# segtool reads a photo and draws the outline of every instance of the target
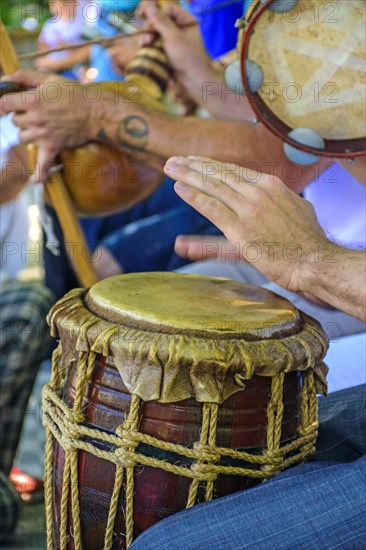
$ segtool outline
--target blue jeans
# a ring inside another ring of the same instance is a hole
[[[162,521],[140,535],[129,549],[133,550],[238,550],[242,549],[261,550],[329,550],[335,548],[342,550],[360,550],[366,547],[366,388],[365,385],[337,392],[319,401],[321,423],[316,453],[308,464],[295,467],[254,488],[196,506]]]
[[[160,187],[151,197],[132,209],[119,215],[120,227],[100,238],[99,245],[107,248],[126,273],[150,271],[172,271],[190,263],[189,259],[178,256],[174,251],[174,246],[177,235],[182,234],[216,235],[221,234],[220,230],[203,216],[190,206],[183,202],[176,194],[173,188],[173,181],[167,178]]]

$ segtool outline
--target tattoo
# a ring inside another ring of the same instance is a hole
[[[102,128],[101,128],[97,135],[97,138],[102,141],[107,143],[111,143],[111,141],[108,137],[104,129]]]
[[[134,151],[145,152],[149,134],[149,128],[147,122],[142,117],[135,115],[130,115],[119,121],[116,131],[116,140],[109,138],[104,128],[100,129],[97,135],[97,137],[100,141]]]
[[[118,125],[116,132],[117,141],[120,147],[127,147],[133,150],[141,151],[145,151],[148,140],[149,132],[149,128],[147,122],[142,117],[135,115],[131,115],[124,118]]]

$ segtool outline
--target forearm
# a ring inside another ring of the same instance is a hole
[[[329,245],[319,251],[314,250],[308,262],[303,271],[302,291],[313,295],[336,308],[346,312],[353,316],[366,321],[366,252],[359,250],[353,250],[342,247],[329,241]]]
[[[200,68],[200,70],[195,72],[191,71],[181,75],[178,80],[189,96],[195,103],[206,110],[213,116],[217,118],[223,118],[233,120],[240,120],[247,121],[251,119],[254,114],[246,98],[240,94],[239,83],[238,81],[238,90],[235,92],[229,89],[225,83],[223,71],[216,70],[211,63]]]
[[[262,125],[230,120],[204,119],[196,117],[176,117],[146,108],[138,104],[121,104],[108,101],[95,112],[91,126],[91,138],[109,143],[124,150],[129,149],[141,159],[141,154],[158,156],[164,159],[177,155],[181,156],[196,155],[213,158],[228,163],[233,163],[279,177],[294,191],[299,191],[316,178],[325,167],[319,163],[309,167],[292,166],[283,151],[283,143]]]
[[[54,59],[47,57],[41,58],[38,64],[41,69],[57,72],[67,69],[73,66],[88,60],[89,56],[89,46],[83,46],[72,51],[66,56],[60,59]]]

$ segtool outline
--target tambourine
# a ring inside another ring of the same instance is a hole
[[[339,158],[351,158],[366,155],[366,58],[366,0],[255,0],[243,18],[238,22],[242,29],[239,46],[240,58],[226,72],[226,79],[229,87],[240,93],[239,74],[241,70],[242,87],[258,120],[285,142],[284,149],[290,160],[299,164],[308,165],[317,161],[319,156]]]

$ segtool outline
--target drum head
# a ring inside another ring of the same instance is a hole
[[[249,27],[245,37],[242,54],[242,69],[248,93],[250,75],[245,75],[244,63],[248,59],[261,69],[263,76],[263,83],[253,98],[253,107],[258,115],[279,133],[286,134],[292,129],[309,128],[318,132],[324,140],[336,140],[345,144],[343,149],[326,142],[325,151],[346,152],[348,141],[350,152],[362,149],[362,145],[352,142],[366,137],[366,67],[365,22],[366,0],[298,0],[287,5],[294,6],[289,10],[275,10],[276,2],[267,4],[255,17]]]
[[[85,298],[88,307],[93,313],[106,320],[119,323],[142,330],[174,334],[186,334],[243,338],[259,339],[281,333],[288,335],[298,330],[300,319],[298,310],[287,300],[265,289],[219,278],[163,272],[159,273],[128,274],[105,279],[92,287]]]

